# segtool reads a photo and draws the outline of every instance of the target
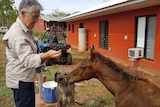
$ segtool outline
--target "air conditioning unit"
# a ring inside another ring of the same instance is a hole
[[[129,48],[128,51],[128,56],[131,58],[135,59],[142,58],[144,55],[144,49],[142,48]]]

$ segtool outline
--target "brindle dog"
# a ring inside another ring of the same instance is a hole
[[[74,107],[75,102],[74,97],[74,83],[72,84],[68,84],[67,81],[67,76],[69,72],[68,72],[64,70],[60,70],[56,72],[55,76],[55,80],[58,84],[56,90],[57,106],[58,107]]]

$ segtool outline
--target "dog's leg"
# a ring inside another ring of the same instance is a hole
[[[62,104],[62,102],[60,101],[57,102],[57,107],[63,107]]]

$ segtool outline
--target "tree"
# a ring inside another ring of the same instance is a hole
[[[0,0],[0,26],[5,26],[10,27],[11,24],[15,21],[17,16],[18,16],[18,9],[17,11],[16,7],[13,6],[14,2],[13,0]]]
[[[69,14],[62,11],[58,10],[60,9],[55,9],[54,12],[55,15],[60,18],[65,17]]]

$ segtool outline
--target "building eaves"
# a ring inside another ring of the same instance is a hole
[[[96,6],[92,8],[87,9],[85,10],[72,15],[65,17],[64,18],[59,20],[60,21],[64,21],[68,22],[73,21],[85,19],[89,18],[96,17],[100,16],[105,15],[116,13],[132,10],[139,9],[139,8],[143,8],[157,5],[160,5],[160,0],[112,0],[108,2],[106,2],[104,3]]]

